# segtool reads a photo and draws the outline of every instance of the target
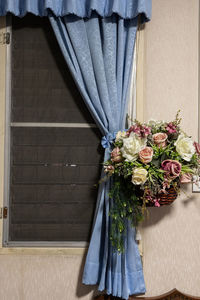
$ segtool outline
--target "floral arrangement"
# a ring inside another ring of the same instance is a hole
[[[132,226],[136,226],[143,218],[146,206],[152,206],[159,207],[167,202],[161,202],[163,196],[167,199],[170,189],[174,191],[176,197],[179,192],[181,184],[192,182],[193,175],[199,175],[200,151],[200,145],[192,141],[191,137],[182,131],[180,127],[181,120],[178,111],[174,121],[170,122],[158,121],[150,121],[147,123],[141,123],[135,120],[132,126],[127,130],[118,132],[112,145],[112,149],[109,160],[104,163],[104,169],[107,175],[106,177],[111,177],[112,186],[109,194],[111,201],[110,205],[111,227],[110,237],[112,244],[119,252],[123,251],[123,240],[125,233],[126,224],[129,220]]]

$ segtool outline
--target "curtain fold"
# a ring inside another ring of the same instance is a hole
[[[50,21],[64,56],[79,89],[87,106],[100,129],[104,137],[105,155],[105,160],[109,159],[110,151],[110,144],[115,132],[125,129],[125,119],[127,108],[127,98],[130,81],[134,47],[137,28],[137,18],[125,20],[115,14],[110,17],[102,18],[96,13],[92,13],[90,19],[83,19],[73,15],[62,17],[50,16]],[[126,299],[132,294],[140,294],[145,292],[145,287],[140,256],[135,239],[135,229],[131,227],[128,221],[126,228],[127,234],[124,242],[125,252],[121,255],[113,249],[110,243],[109,236],[110,219],[109,216],[109,198],[108,193],[111,182],[107,181],[102,183],[99,188],[96,211],[92,235],[84,269],[83,279],[83,283],[88,284],[97,284],[100,291],[106,290],[108,294],[111,294]]]
[[[142,21],[144,22],[150,19],[151,15],[151,0],[0,0],[0,16],[3,16],[10,12],[11,13],[17,16],[23,17],[27,13],[32,13],[36,15],[43,16],[47,16],[49,9],[56,16],[65,16],[69,14],[73,14],[80,17],[85,18],[85,17],[89,18],[95,10],[100,16],[105,17],[111,16],[114,12],[120,16],[125,19],[135,18],[138,14],[142,14]]]

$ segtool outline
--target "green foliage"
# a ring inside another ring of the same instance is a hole
[[[125,180],[121,177],[115,176],[113,179],[113,183],[109,194],[110,200],[110,215],[111,219],[110,238],[113,247],[121,254],[124,250],[124,237],[126,234],[126,226],[127,222],[130,222],[132,226],[137,226],[139,222],[143,219],[142,207],[140,198],[137,194],[137,192],[134,188],[134,186],[129,180]]]

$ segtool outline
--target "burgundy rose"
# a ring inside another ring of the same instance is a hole
[[[161,165],[163,170],[166,171],[166,175],[172,178],[175,178],[179,176],[181,171],[181,163],[175,160],[173,160],[167,159],[169,160],[164,160]]]
[[[122,161],[122,155],[119,147],[116,147],[116,149],[115,147],[111,153],[111,161],[114,162],[118,163]]]

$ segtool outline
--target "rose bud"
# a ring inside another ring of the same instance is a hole
[[[145,164],[150,162],[152,161],[153,153],[153,149],[150,147],[146,147],[139,152],[139,157],[142,163],[143,162]]]
[[[153,139],[155,144],[160,148],[161,146],[162,148],[166,147],[166,141],[168,137],[166,133],[157,133],[153,135]]]
[[[118,163],[122,161],[122,155],[119,147],[116,147],[116,149],[115,147],[111,153],[111,161],[114,162]]]

